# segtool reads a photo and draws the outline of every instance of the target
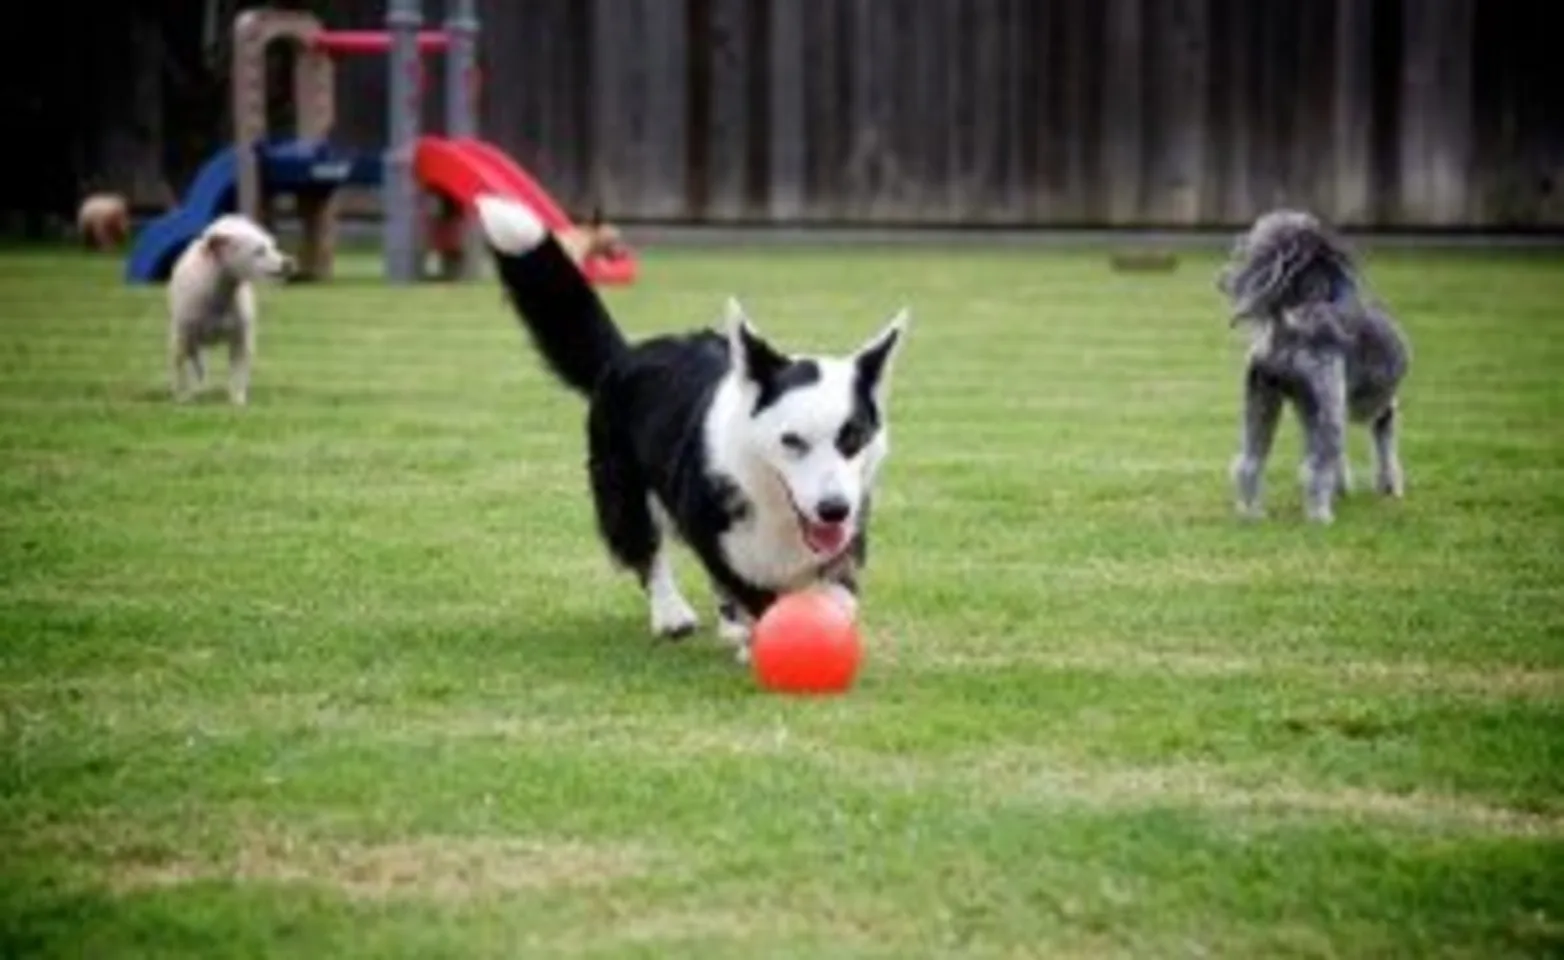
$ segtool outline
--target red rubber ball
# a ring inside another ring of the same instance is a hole
[[[862,649],[856,624],[845,606],[825,592],[812,590],[782,596],[771,605],[754,626],[751,645],[751,663],[757,680],[762,687],[775,692],[795,694],[831,694],[844,692],[852,686],[862,659]]]

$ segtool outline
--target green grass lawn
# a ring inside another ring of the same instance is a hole
[[[231,957],[1496,957],[1564,954],[1564,254],[1375,253],[1370,276],[1415,337],[1416,363],[1405,397],[1408,500],[1353,496],[1329,529],[1304,525],[1295,478],[1298,431],[1286,422],[1268,480],[1269,521],[1236,521],[1225,472],[1236,442],[1240,344],[1210,287],[1214,258],[1192,256],[1172,275],[1114,275],[1101,255],[1058,251],[648,251],[641,284],[607,295],[635,334],[707,323],[732,291],[783,346],[853,347],[905,301],[915,316],[893,389],[894,450],[883,478],[865,606],[866,669],[849,697],[794,701],[760,693],[707,629],[681,646],[652,643],[640,594],[599,549],[583,485],[582,403],[546,378],[492,284],[393,290],[360,258],[336,284],[263,290],[262,345],[249,409],[227,407],[219,358],[204,401],[177,408],[166,399],[162,291],[122,286],[117,261],[49,251],[0,255],[0,955]],[[682,556],[685,584],[709,613],[703,582]],[[1359,479],[1368,479],[1366,436],[1353,435]]]

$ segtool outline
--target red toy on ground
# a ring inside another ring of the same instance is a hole
[[[786,595],[777,599],[755,625],[752,632],[751,661],[755,675],[761,686],[774,692],[801,694],[827,694],[845,692],[853,683],[862,658],[862,651],[856,624],[848,610],[838,601],[825,592],[812,590]]]

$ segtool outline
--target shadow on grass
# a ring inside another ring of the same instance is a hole
[[[322,380],[304,383],[253,383],[248,392],[248,406],[235,411],[253,410],[264,413],[285,408],[296,413],[316,414],[321,410],[351,406],[358,407],[400,400],[412,395],[388,382],[384,387],[344,386],[338,382]],[[142,386],[109,391],[107,396],[130,403],[171,409],[229,407],[226,373],[220,363],[214,371],[209,365],[207,381],[183,401],[175,401],[168,386]]]
[[[105,890],[70,891],[53,882],[32,883],[16,876],[0,879],[0,957],[161,955],[166,956],[257,956],[304,945],[339,956],[354,953],[356,924],[343,925],[344,904],[313,889],[268,887],[236,888],[228,883],[209,882],[121,897]]]
[[[513,608],[450,620],[414,624],[390,630],[357,631],[356,656],[384,664],[394,657],[398,674],[423,695],[459,697],[475,678],[500,688],[564,684],[582,687],[590,697],[619,699],[643,695],[660,700],[668,697],[727,700],[758,693],[746,666],[739,664],[708,622],[691,637],[673,641],[652,636],[643,619],[615,606],[595,611],[574,607],[547,610],[531,618]]]

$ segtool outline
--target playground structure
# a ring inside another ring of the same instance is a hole
[[[301,279],[329,279],[334,269],[339,189],[345,186],[380,187],[383,199],[382,241],[385,279],[397,284],[420,279],[425,247],[439,254],[441,275],[454,280],[475,274],[479,249],[472,223],[474,197],[485,193],[511,196],[529,205],[552,231],[563,232],[576,228],[555,200],[505,153],[475,136],[480,77],[476,63],[478,28],[474,0],[448,0],[444,30],[422,30],[422,0],[388,0],[385,31],[332,31],[307,12],[251,9],[237,16],[233,29],[232,81],[234,142],[205,161],[180,204],[146,226],[135,239],[125,271],[129,283],[165,281],[180,252],[216,217],[235,210],[265,224],[273,222],[278,198],[291,194],[303,237],[296,255]],[[389,143],[383,153],[351,154],[334,147],[328,139],[336,118],[335,57],[383,53],[388,59]],[[267,128],[266,51],[275,42],[294,43],[292,86],[296,131],[292,138],[272,137]],[[420,121],[425,82],[424,55],[445,54],[446,135],[422,135]],[[630,251],[588,259],[580,265],[589,280],[603,285],[634,282],[638,262]],[[434,198],[433,215],[420,216],[424,200]]]

